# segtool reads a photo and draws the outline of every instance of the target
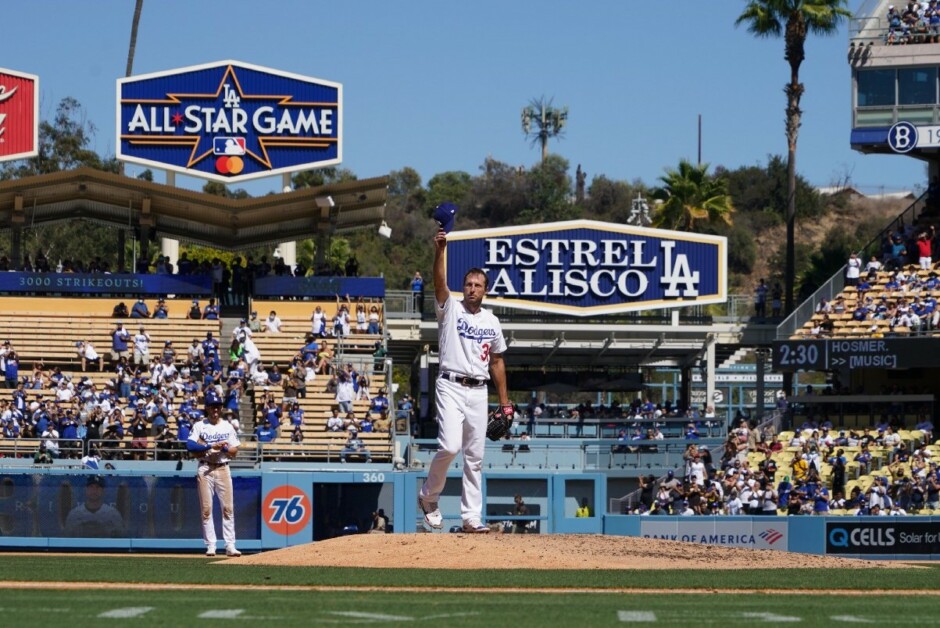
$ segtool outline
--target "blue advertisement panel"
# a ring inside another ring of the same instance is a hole
[[[212,280],[210,276],[198,275],[176,275],[53,273],[7,272],[0,274],[0,292],[7,293],[66,294],[93,294],[194,295],[210,296],[212,292]]]
[[[199,177],[230,183],[341,163],[342,157],[342,85],[336,83],[234,61],[223,61],[120,79],[117,83],[117,159],[172,170]]]
[[[47,475],[20,473],[0,475],[0,537],[35,537],[89,539],[200,539],[202,535],[200,508],[194,476],[132,476],[96,474]],[[261,540],[261,477],[237,476],[233,477],[236,535],[241,540]],[[217,529],[221,530],[221,513],[216,499],[214,514]]]
[[[723,302],[727,299],[727,239],[722,237],[660,230],[583,220],[451,233],[448,237],[447,260],[447,285],[453,291],[460,291],[464,274],[470,267],[481,267],[489,277],[488,304],[524,309],[582,316]]]
[[[331,277],[321,277],[315,276],[307,277],[267,276],[256,279],[253,293],[256,298],[288,296],[315,297],[334,299],[336,295],[343,297],[348,294],[352,298],[385,298],[385,278]]]

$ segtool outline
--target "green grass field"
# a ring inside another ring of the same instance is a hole
[[[800,623],[811,626],[869,622],[885,625],[936,625],[940,616],[940,596],[934,595],[940,583],[940,564],[918,569],[819,570],[687,571],[545,571],[497,570],[485,571],[356,569],[280,567],[222,564],[200,557],[96,556],[92,555],[50,556],[2,555],[0,582],[27,581],[40,588],[0,588],[0,615],[7,626],[133,626],[238,625],[242,623],[283,626],[342,625],[515,626],[607,626],[643,623],[670,626]],[[178,585],[176,590],[93,589],[91,585],[72,589],[42,584],[56,582]],[[321,591],[318,586],[409,587],[408,591]],[[826,595],[760,592],[766,589],[827,591]],[[855,594],[874,588],[890,591],[886,593]],[[647,593],[623,593],[621,589],[649,589]],[[279,590],[275,587],[298,587],[294,590]],[[507,587],[530,591],[506,591]],[[548,588],[566,591],[539,591]]]

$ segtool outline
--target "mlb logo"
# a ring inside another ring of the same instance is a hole
[[[245,155],[246,151],[246,141],[244,137],[217,137],[213,139],[213,151],[214,155],[226,155],[230,156],[235,155]]]

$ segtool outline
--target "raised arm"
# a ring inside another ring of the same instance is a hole
[[[445,260],[447,243],[447,237],[443,229],[439,229],[435,235],[434,240],[435,249],[433,271],[435,298],[438,305],[443,304],[449,296],[450,292],[447,285]]]

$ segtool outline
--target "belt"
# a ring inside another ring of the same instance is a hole
[[[440,371],[440,377],[459,384],[466,387],[477,387],[486,386],[488,380],[474,378],[458,374],[445,371]]]
[[[226,466],[229,464],[228,462],[216,463],[205,461],[200,461],[199,464],[202,465],[213,467],[217,467]]]

